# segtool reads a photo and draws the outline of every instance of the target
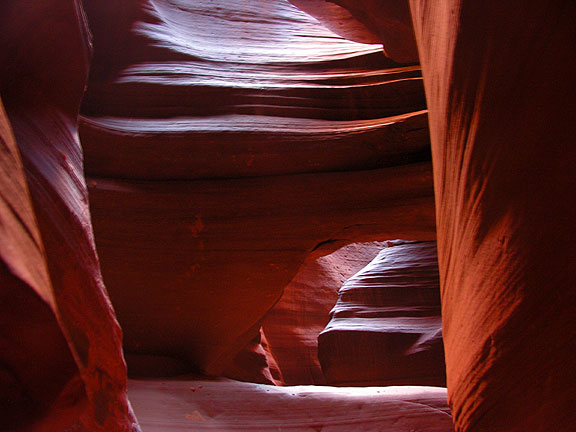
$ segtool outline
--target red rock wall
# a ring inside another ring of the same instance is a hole
[[[438,222],[438,243],[442,288],[444,329],[449,394],[458,431],[555,431],[575,428],[576,414],[573,404],[576,381],[576,359],[573,348],[576,337],[576,275],[575,269],[576,211],[576,146],[576,88],[574,81],[576,42],[576,5],[572,2],[525,2],[519,9],[510,3],[463,1],[441,2],[411,1],[430,111]]]
[[[90,48],[81,6],[77,1],[5,1],[0,7],[0,57],[3,67],[0,73],[0,87],[6,115],[2,115],[2,240],[1,257],[2,334],[3,388],[10,400],[8,422],[0,427],[19,429],[26,422],[44,421],[31,427],[36,431],[60,430],[72,424],[77,431],[135,431],[137,427],[125,395],[126,373],[121,351],[121,334],[102,282],[93,240],[82,166],[82,154],[77,136],[77,113],[87,76]]]
[[[570,429],[576,423],[575,412],[571,407],[576,376],[575,358],[571,347],[576,339],[574,275],[576,227],[573,223],[576,207],[574,192],[576,152],[574,145],[576,91],[573,78],[576,44],[575,22],[576,6],[570,1],[523,3],[521,7],[509,3],[457,0],[442,2],[414,0],[410,2],[429,104],[437,207],[439,256],[449,394],[458,431],[550,431]],[[367,1],[360,10],[376,3]]]
[[[438,225],[438,241],[449,392],[458,431],[546,431],[572,429],[576,412],[570,407],[576,378],[575,358],[571,346],[576,339],[574,275],[575,203],[575,102],[576,90],[573,79],[576,45],[574,26],[576,6],[568,1],[523,3],[521,7],[509,3],[460,0],[442,2],[410,0],[430,115]],[[381,5],[378,1],[347,2],[352,14],[368,25],[375,17],[362,17],[362,12]],[[386,27],[387,18],[380,19],[380,27]]]
[[[338,300],[331,313],[331,320],[318,338],[319,359],[327,382],[332,385],[348,386],[421,385],[445,386],[446,380],[441,325],[439,277],[435,242],[409,242],[398,241],[390,243],[363,269],[357,273],[342,286],[338,294]]]
[[[125,333],[125,346],[130,354],[174,356],[200,371],[220,375],[238,352],[256,336],[262,320],[312,250],[328,240],[359,241],[397,237],[434,238],[434,216],[423,93],[417,67],[398,67],[383,56],[379,46],[361,45],[339,38],[285,0],[234,3],[227,1],[131,1],[117,17],[115,1],[88,1],[88,16],[97,37],[93,70],[82,109],[81,137],[85,151],[93,221],[104,278]],[[118,37],[97,38],[110,29],[120,32]]]

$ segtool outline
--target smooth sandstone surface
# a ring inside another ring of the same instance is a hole
[[[400,387],[340,388],[317,386],[300,386],[282,387],[245,383],[223,379],[209,381],[184,377],[172,380],[130,380],[129,385],[129,394],[144,430],[148,432],[180,432],[209,430],[223,432],[240,431],[329,431],[443,432],[453,431],[452,421],[446,401],[446,390],[441,388],[404,386]]]
[[[138,2],[87,1],[87,13],[95,39],[95,55],[80,122],[94,228],[104,279],[124,331],[125,348],[130,355],[171,356],[206,374],[223,373],[241,349],[256,337],[262,321],[303,262],[317,246],[330,241],[357,242],[399,237],[433,239],[435,232],[425,107],[418,67],[401,67],[382,56],[381,46],[358,44],[341,38],[285,0],[236,3],[222,0],[196,2],[153,0]]]
[[[338,301],[330,313],[331,319],[318,338],[319,359],[328,384],[344,386],[403,385],[446,385],[444,354],[442,340],[439,275],[435,242],[418,242],[390,241],[368,265],[344,283],[338,294]]]
[[[121,334],[102,282],[92,234],[87,194],[77,133],[77,115],[87,76],[90,48],[81,5],[78,1],[44,1],[4,1],[0,7],[0,56],[3,66],[0,76],[0,90],[5,110],[1,113],[2,155],[2,188],[0,265],[2,390],[1,430],[55,431],[71,427],[76,431],[137,431],[138,427],[125,395],[126,370],[121,351]]]
[[[74,402],[60,412],[50,409],[60,398],[68,383],[78,379],[78,370],[55,314],[55,298],[49,278],[42,241],[35,217],[24,170],[10,123],[0,102],[0,211],[0,325],[2,330],[0,337],[0,431],[29,425],[43,417],[44,423],[58,427],[61,421],[65,424],[73,421],[85,397],[82,385],[70,386],[68,397]],[[42,358],[42,365],[37,361]]]

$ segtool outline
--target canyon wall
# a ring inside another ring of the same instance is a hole
[[[137,431],[138,427],[126,398],[126,370],[121,351],[121,332],[103,286],[93,238],[82,164],[82,154],[77,135],[77,115],[88,73],[90,44],[81,6],[78,1],[4,1],[0,7],[0,58],[3,66],[0,75],[0,92],[4,106],[0,114],[2,184],[1,193],[0,291],[2,326],[0,341],[1,379],[1,407],[0,430],[54,431],[69,428],[79,431]]]
[[[442,2],[411,0],[410,4],[422,67],[428,105],[433,157],[438,227],[438,246],[442,295],[442,308],[449,395],[458,431],[555,431],[573,427],[576,422],[573,405],[576,368],[572,346],[576,340],[575,251],[576,176],[575,117],[576,88],[573,79],[576,45],[576,6],[570,1],[524,3],[520,9],[510,3],[457,0]],[[351,9],[351,14],[362,19],[362,12],[380,4],[372,1],[333,1]]]
[[[81,112],[80,127],[95,234],[104,278],[124,332],[129,364],[135,364],[140,356],[170,356],[200,372],[217,375],[223,372],[240,350],[257,336],[262,321],[312,250],[326,244],[399,238],[433,239],[435,235],[433,194],[424,97],[419,67],[398,65],[383,57],[380,46],[354,43],[337,36],[285,0],[267,0],[248,5],[221,0],[190,2],[157,0],[125,2],[120,12],[115,1],[91,1],[87,1],[88,18],[95,37],[95,58]]]

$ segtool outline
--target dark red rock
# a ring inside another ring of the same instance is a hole
[[[56,429],[72,423],[79,415],[85,402],[85,394],[76,365],[55,313],[56,301],[49,278],[42,241],[35,217],[24,170],[10,124],[0,102],[0,197],[0,330],[0,430],[13,430],[34,424],[41,418],[43,423]]]
[[[384,248],[373,261],[347,281],[339,291],[338,300],[331,313],[331,320],[319,337],[319,358],[327,382],[332,385],[370,386],[375,385],[424,385],[445,386],[446,382],[442,339],[438,266],[435,242],[398,242],[389,242],[389,247]]]
[[[271,353],[269,344],[261,328],[259,334],[243,348],[235,357],[231,363],[223,373],[225,377],[245,382],[275,385],[283,384],[282,374],[279,368],[275,358]]]
[[[21,2],[5,1],[0,8],[0,59],[3,65],[0,75],[0,91],[6,110],[6,117],[2,116],[3,151],[2,155],[3,179],[1,292],[2,300],[2,359],[5,364],[2,377],[8,384],[1,387],[17,401],[8,406],[10,425],[2,424],[2,428],[22,428],[23,422],[34,423],[33,431],[61,430],[71,425],[78,431],[134,431],[138,428],[125,395],[126,373],[121,350],[121,334],[102,282],[92,234],[87,195],[82,166],[82,153],[77,137],[77,115],[87,76],[90,47],[80,2],[43,0]]]
[[[576,4],[569,2],[528,2],[519,9],[503,3],[486,5],[471,1],[412,2],[429,106],[438,215],[438,242],[449,393],[458,431],[548,431],[573,429],[576,424],[576,410],[572,409],[576,384],[576,358],[574,354],[576,303],[576,249],[572,246],[576,240],[576,146],[576,87],[572,76],[576,65],[576,34],[574,30]]]
[[[508,3],[482,3],[466,0],[441,2],[410,0],[429,107],[438,218],[438,243],[448,384],[448,389],[458,431],[550,431],[572,429],[576,423],[576,411],[572,408],[576,383],[576,361],[571,342],[576,341],[575,250],[572,246],[576,238],[576,194],[576,148],[573,144],[576,121],[576,87],[574,83],[576,40],[573,24],[576,19],[576,6],[571,2],[527,2],[520,9]],[[349,7],[376,7],[380,2],[366,1]]]
[[[214,374],[220,373],[231,358],[258,333],[261,319],[275,303],[306,257],[315,246],[330,239],[370,239],[403,235],[407,237],[433,236],[433,210],[429,187],[429,167],[425,165],[410,166],[363,172],[318,174],[229,180],[181,182],[145,182],[93,179],[89,181],[93,219],[104,276],[125,334],[125,346],[130,353],[151,354],[178,353],[196,367]],[[387,209],[380,208],[381,202],[389,202]]]

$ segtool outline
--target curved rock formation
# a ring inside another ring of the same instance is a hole
[[[338,301],[331,313],[331,319],[326,328],[319,336],[319,358],[327,382],[332,385],[424,385],[445,386],[446,382],[442,339],[438,266],[435,242],[408,242],[398,241],[389,243],[370,264],[356,274],[343,285],[338,294]]]
[[[85,152],[94,228],[105,280],[125,333],[125,348],[132,354],[174,356],[209,374],[220,374],[242,347],[256,336],[262,320],[307,256],[318,245],[331,240],[356,241],[402,237],[432,239],[435,233],[424,99],[418,67],[398,67],[381,55],[381,46],[363,45],[341,39],[285,0],[271,0],[238,4],[224,0],[196,2],[157,0],[127,2],[117,17],[117,1],[88,1],[88,15],[96,38],[94,66],[82,109],[81,136]],[[104,35],[111,28],[120,33],[117,38]]]
[[[431,115],[438,222],[439,250],[449,394],[458,431],[506,431],[515,430],[548,431],[570,429],[576,425],[576,411],[572,409],[576,379],[576,359],[573,348],[576,339],[576,278],[575,265],[576,217],[576,146],[576,87],[572,76],[576,63],[575,3],[562,1],[544,4],[533,1],[523,5],[521,13],[510,5],[499,4],[483,5],[466,1],[412,2]]]
[[[329,315],[338,297],[338,291],[344,282],[371,261],[386,244],[381,242],[357,243],[342,247],[329,254],[336,246],[333,242],[323,246],[309,256],[296,275],[285,288],[281,299],[266,316],[262,328],[267,340],[266,348],[271,354],[282,376],[281,382],[287,385],[296,385],[311,384],[322,385],[326,384],[318,358],[318,336],[330,319]]]
[[[0,229],[0,290],[2,325],[0,344],[1,430],[55,431],[71,427],[79,431],[134,431],[138,429],[125,396],[126,371],[122,356],[120,331],[103,286],[93,240],[76,125],[78,109],[86,80],[90,49],[82,10],[78,1],[4,1],[0,7],[0,57],[3,67],[0,73],[0,92],[6,109],[0,113],[2,145],[0,162],[2,170]]]
[[[419,59],[410,11],[409,0],[388,0],[384,2],[375,1],[339,0],[289,0],[294,4],[317,18],[330,28],[334,28],[337,33],[342,34],[351,39],[371,43],[382,43],[385,55],[399,63],[417,63]]]

